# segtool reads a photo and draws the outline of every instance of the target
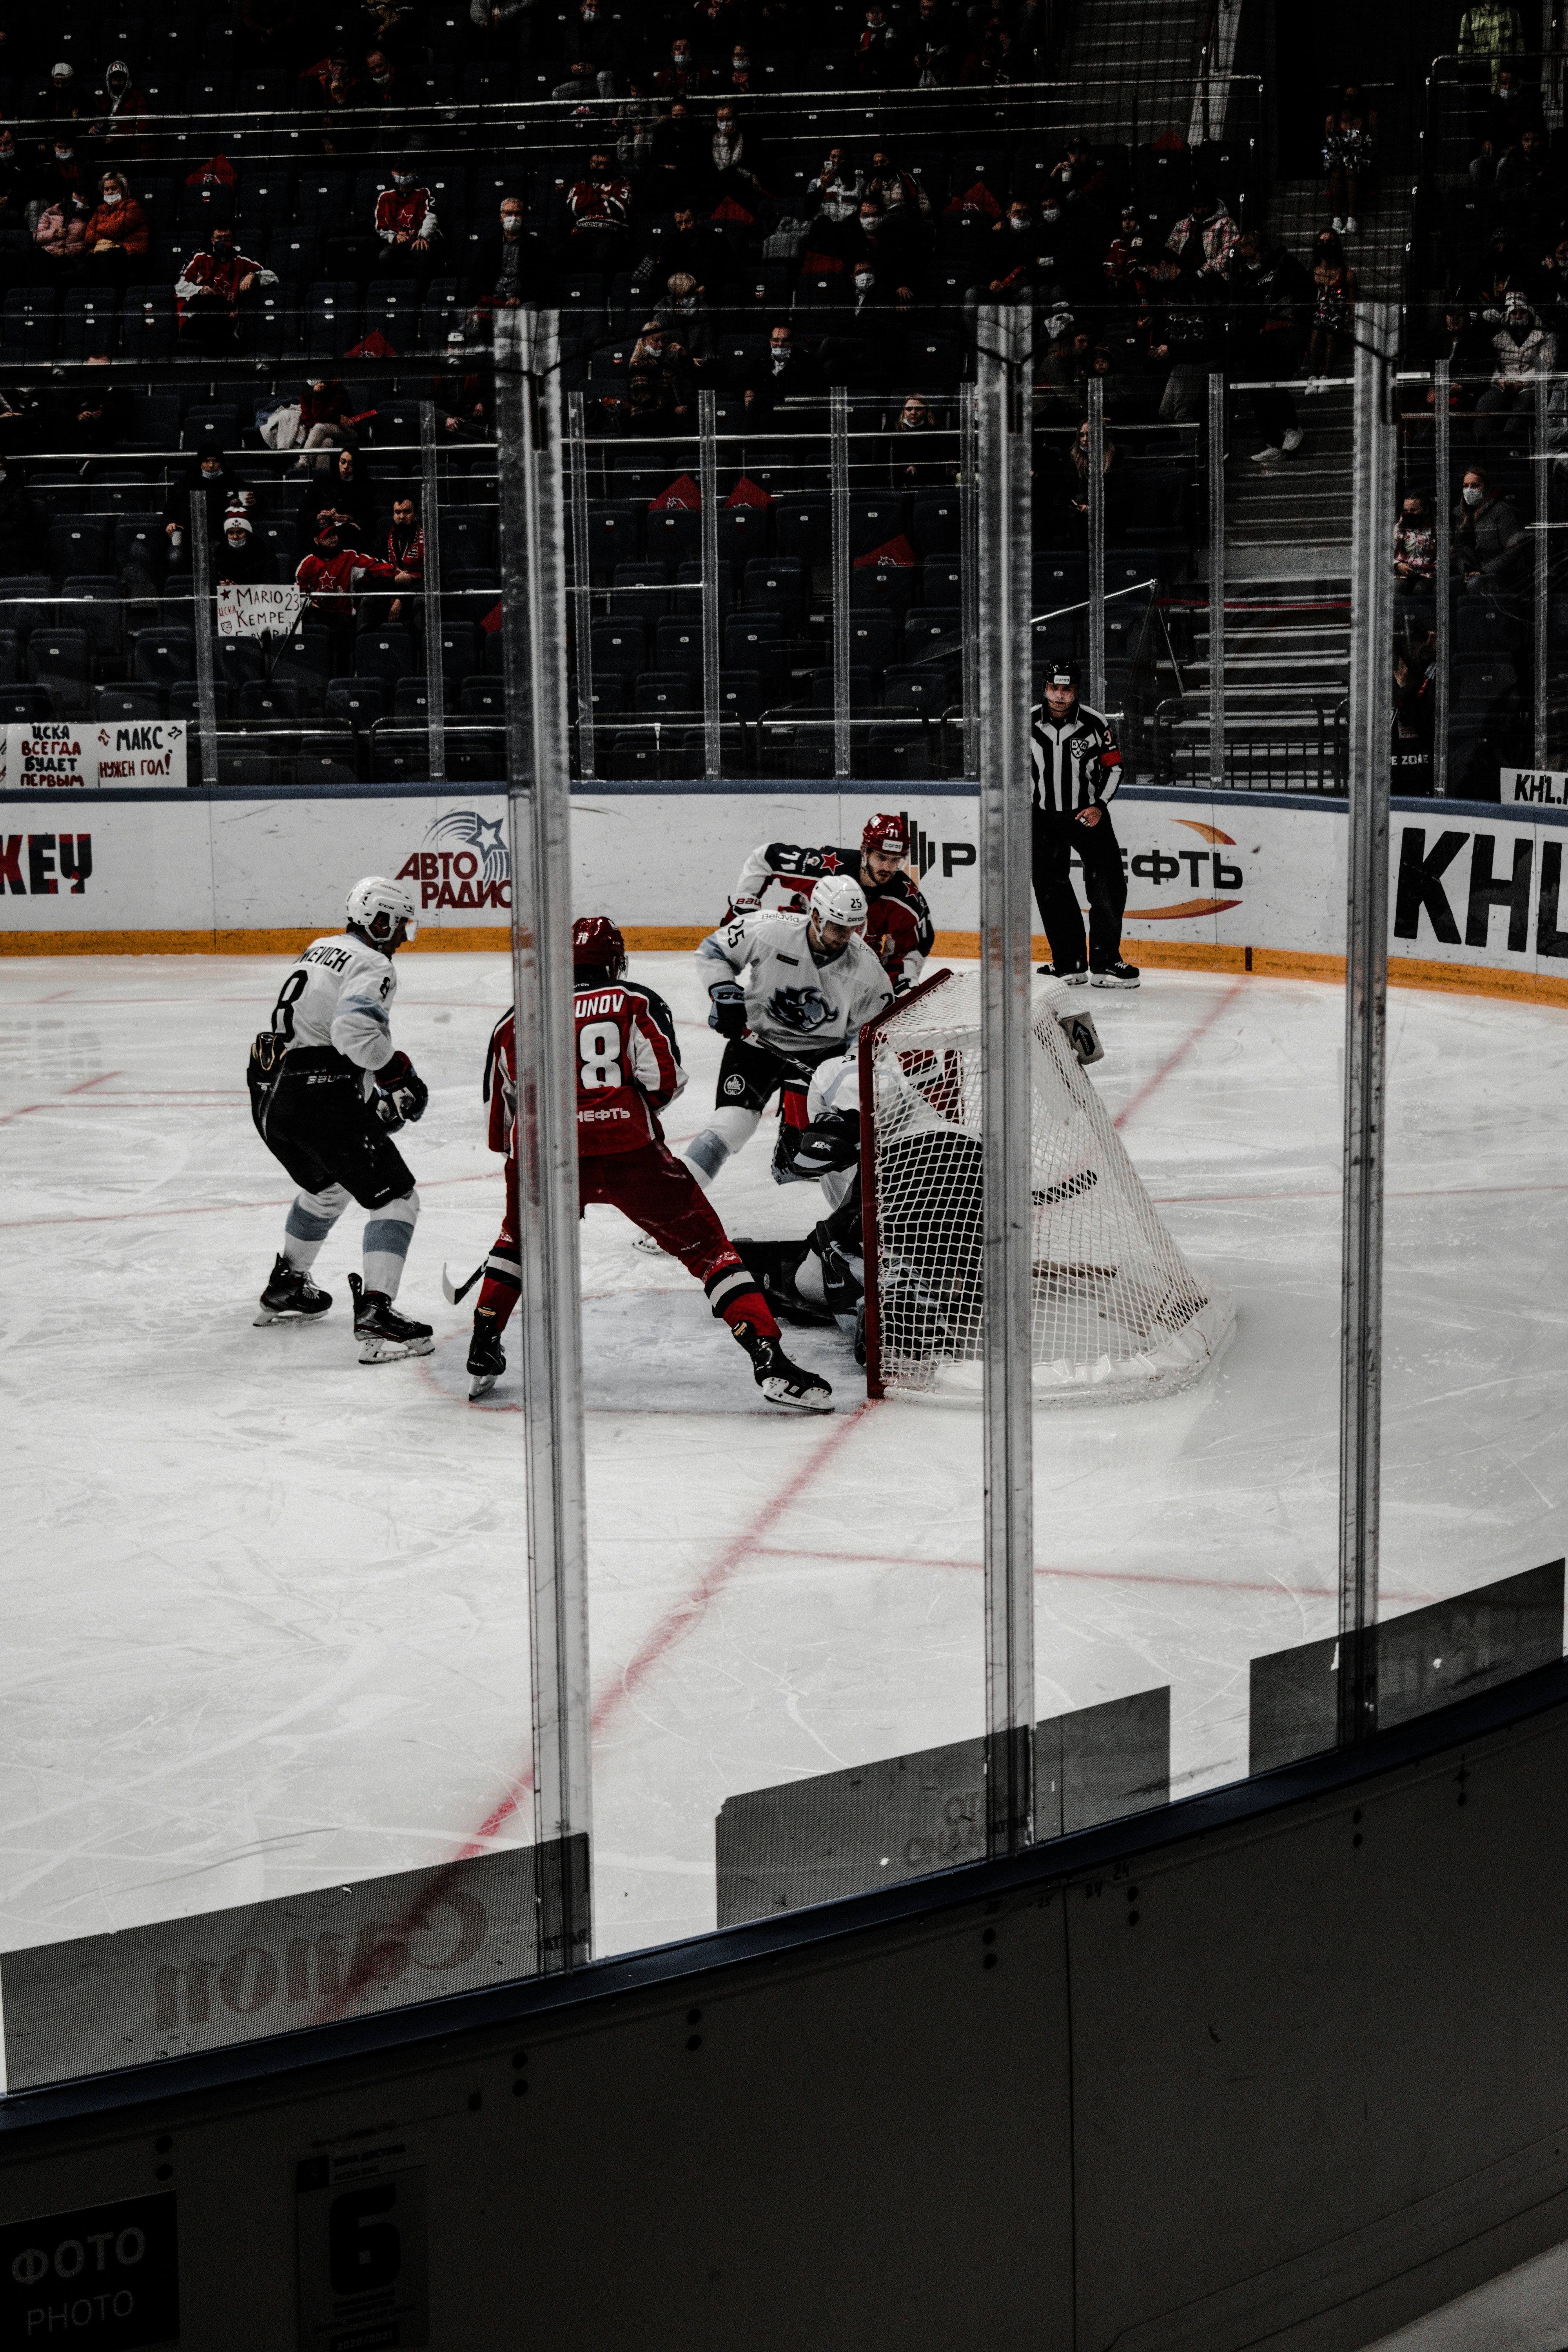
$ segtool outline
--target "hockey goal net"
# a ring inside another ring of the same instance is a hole
[[[861,1034],[860,1076],[868,1385],[870,1395],[979,1398],[984,1297],[981,981],[977,971],[943,972],[896,1002]],[[1074,992],[1058,983],[1036,998],[1031,1009],[1032,1381],[1038,1397],[1147,1393],[1184,1383],[1216,1355],[1235,1319],[1231,1301],[1195,1275],[1162,1222],[1056,1014],[1074,1010]]]

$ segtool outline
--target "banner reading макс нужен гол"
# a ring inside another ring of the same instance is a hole
[[[122,789],[183,787],[187,783],[185,723],[153,719],[129,720],[13,722],[0,730],[0,788],[44,793],[115,787]]]

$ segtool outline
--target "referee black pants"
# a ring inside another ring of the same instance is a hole
[[[1069,877],[1070,855],[1076,849],[1081,861],[1089,908],[1089,962],[1093,969],[1108,968],[1120,961],[1121,921],[1128,894],[1120,845],[1108,810],[1101,808],[1099,822],[1091,826],[1036,805],[1032,812],[1032,877],[1037,903],[1057,971],[1082,970],[1086,954],[1082,918]]]

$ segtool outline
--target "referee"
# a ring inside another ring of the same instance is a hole
[[[1033,888],[1054,961],[1040,971],[1066,981],[1102,987],[1136,988],[1141,971],[1121,957],[1121,926],[1127,896],[1126,877],[1108,805],[1121,781],[1121,754],[1112,727],[1102,714],[1081,704],[1078,667],[1058,661],[1046,672],[1044,701],[1030,713]],[[1081,862],[1089,905],[1089,960],[1086,970],[1082,919],[1069,878],[1070,856],[1076,848]]]

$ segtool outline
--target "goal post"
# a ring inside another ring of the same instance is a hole
[[[859,1043],[862,1196],[868,1394],[980,1402],[984,1385],[984,1055],[981,973],[943,971],[895,1002],[863,1030]],[[1036,992],[1028,1018],[1030,1373],[1034,1402],[1148,1395],[1187,1384],[1219,1353],[1235,1322],[1232,1301],[1193,1269],[1160,1217],[1063,1025],[1081,1006],[1060,982]]]

